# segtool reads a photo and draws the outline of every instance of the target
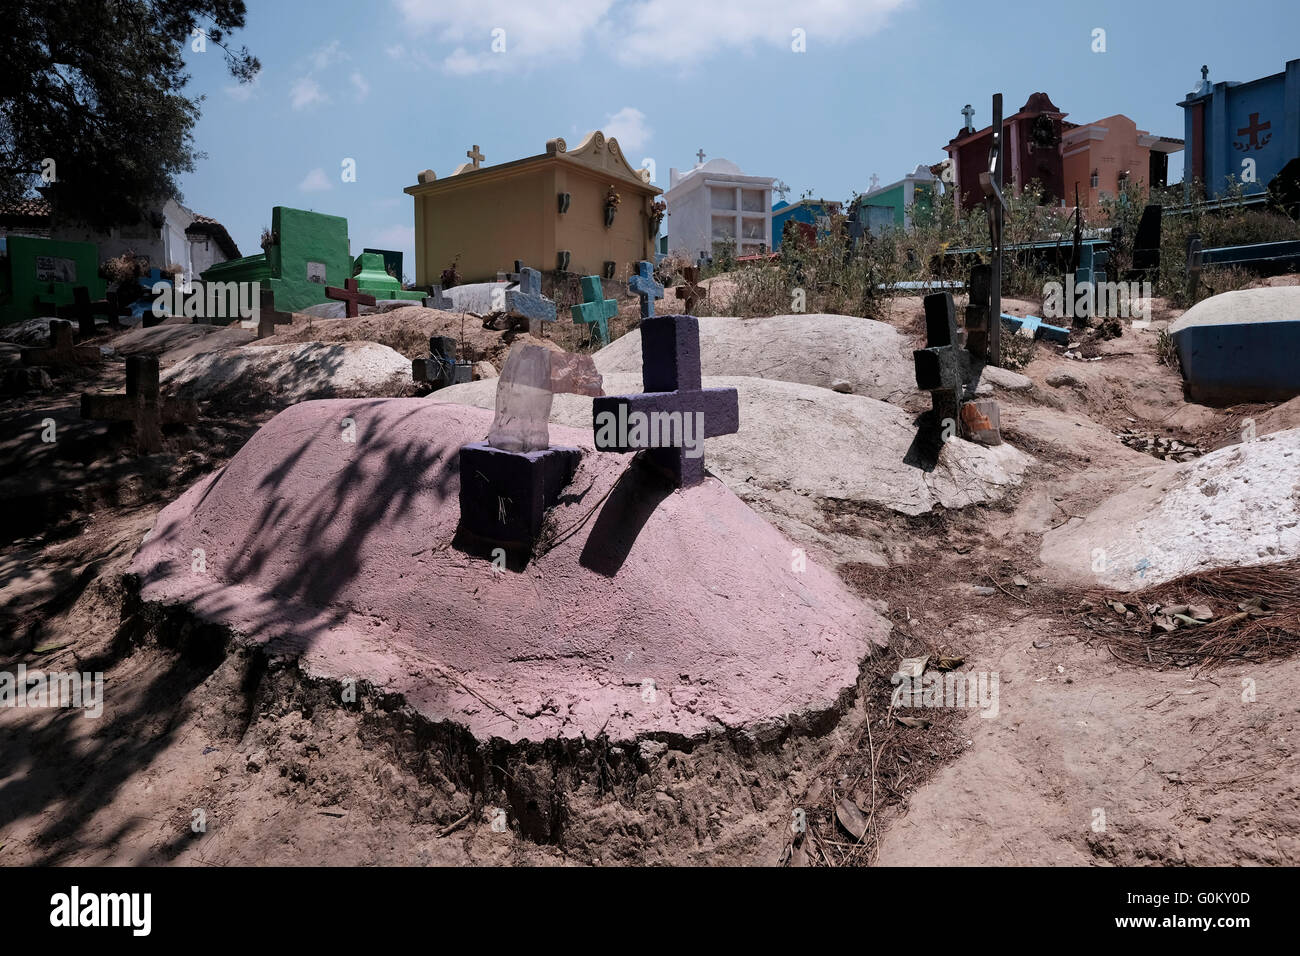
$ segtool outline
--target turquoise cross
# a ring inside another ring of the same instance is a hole
[[[589,323],[592,327],[592,334],[602,347],[609,344],[609,337],[607,320],[615,316],[618,310],[617,300],[611,299],[603,299],[603,289],[600,278],[596,276],[585,276],[581,281],[584,302],[570,306],[574,324]]]

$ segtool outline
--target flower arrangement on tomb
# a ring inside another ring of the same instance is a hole
[[[453,287],[459,284],[460,276],[457,269],[457,265],[459,258],[459,253],[447,269],[442,270],[440,278],[441,282],[441,287],[445,290]]]
[[[660,200],[656,200],[652,205],[649,219],[650,227],[650,236],[653,238],[658,232],[666,213],[666,204]]]
[[[617,191],[615,186],[612,184],[608,186],[605,199],[605,222],[607,227],[612,225],[618,208],[621,202],[621,196]]]

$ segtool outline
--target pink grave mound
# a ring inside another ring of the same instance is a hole
[[[792,544],[712,477],[686,491],[674,491],[628,455],[594,452],[591,432],[551,426],[551,443],[584,449],[578,472],[554,510],[532,561],[521,570],[494,570],[492,562],[459,548],[458,450],[488,433],[491,412],[421,399],[319,400],[292,406],[265,425],[225,468],[194,486],[164,510],[132,565],[144,602],[185,605],[195,616],[230,627],[240,639],[265,644],[268,655],[296,657],[303,671],[317,678],[355,680],[398,695],[430,721],[453,721],[481,740],[533,741],[605,734],[617,742],[650,735],[695,738],[730,731],[825,724],[850,700],[862,662],[887,636],[889,624],[874,610],[848,592],[834,575],[811,563],[796,573]]]

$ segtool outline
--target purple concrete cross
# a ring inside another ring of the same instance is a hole
[[[698,319],[688,315],[663,315],[641,320],[644,394],[596,397],[593,401],[593,420],[597,450],[623,453],[648,448],[647,458],[670,475],[678,487],[691,487],[704,481],[703,439],[737,432],[739,427],[738,392],[732,388],[702,388]],[[697,453],[688,455],[688,436]]]

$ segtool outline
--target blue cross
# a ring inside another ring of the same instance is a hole
[[[664,286],[654,281],[651,262],[642,260],[637,264],[636,273],[628,279],[628,286],[629,292],[636,294],[640,297],[640,314],[643,319],[655,316],[654,299],[664,298]]]
[[[536,270],[529,268],[521,268],[519,272],[518,290],[506,291],[506,301],[507,311],[531,320],[556,321],[556,308],[554,302],[541,294],[540,280],[542,275]]]

